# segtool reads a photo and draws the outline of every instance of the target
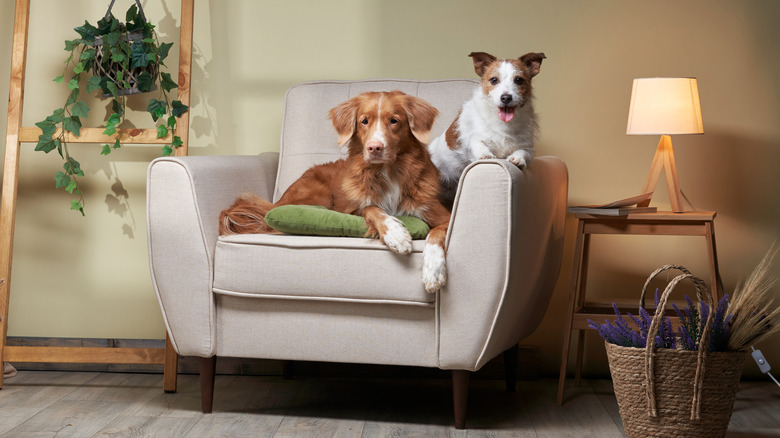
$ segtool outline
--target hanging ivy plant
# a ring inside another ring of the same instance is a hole
[[[69,151],[66,139],[66,132],[79,137],[83,119],[87,118],[90,108],[87,103],[80,99],[83,84],[87,95],[101,89],[103,97],[112,99],[111,109],[106,118],[103,134],[113,137],[124,120],[128,95],[159,90],[159,96],[149,100],[147,110],[156,126],[158,139],[172,134],[172,142],[163,147],[162,154],[168,156],[183,143],[181,138],[175,134],[178,118],[189,109],[178,100],[170,100],[167,93],[178,86],[169,73],[159,71],[173,44],[159,42],[153,25],[147,21],[138,1],[126,12],[125,23],[121,22],[111,14],[112,2],[106,15],[94,26],[86,21],[83,26],[75,28],[80,38],[65,41],[65,50],[71,53],[65,62],[65,72],[53,80],[58,83],[65,83],[70,92],[64,105],[36,124],[42,131],[35,150],[47,153],[56,150],[64,161],[63,170],[55,175],[56,188],[62,188],[75,197],[70,202],[71,209],[84,214],[84,197],[79,185],[79,178],[85,176],[80,164]],[[118,134],[113,144],[103,144],[101,154],[108,155],[122,146]]]

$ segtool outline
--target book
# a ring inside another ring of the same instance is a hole
[[[652,213],[657,211],[657,207],[639,207],[638,204],[651,198],[654,192],[648,192],[639,195],[604,204],[577,206],[569,207],[568,211],[572,213],[612,216],[624,216],[629,214],[644,213]]]
[[[607,208],[603,207],[591,207],[582,206],[578,207],[568,207],[568,212],[573,213],[609,216],[625,216],[630,214],[645,213],[653,213],[657,211],[657,207],[641,207],[631,206]]]

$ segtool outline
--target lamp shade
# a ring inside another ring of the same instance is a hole
[[[661,135],[684,134],[703,134],[703,127],[697,83],[696,78],[639,78],[633,80],[633,85],[626,134],[631,135]]]

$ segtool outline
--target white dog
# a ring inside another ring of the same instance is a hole
[[[433,162],[439,170],[442,184],[442,197],[446,205],[452,203],[462,171],[472,162],[481,159],[506,159],[521,168],[530,164],[534,155],[534,141],[538,127],[533,106],[531,79],[539,73],[542,60],[547,57],[542,53],[528,53],[517,59],[500,59],[483,52],[474,52],[468,55],[473,59],[475,71],[481,78],[481,84],[475,90],[472,98],[464,103],[458,115],[446,132],[435,139],[428,146]]]

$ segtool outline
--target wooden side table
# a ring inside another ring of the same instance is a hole
[[[578,342],[575,373],[575,385],[580,384],[585,329],[589,329],[587,319],[602,321],[607,315],[614,315],[611,301],[586,300],[586,284],[589,258],[590,240],[592,234],[704,236],[709,260],[709,283],[714,302],[718,302],[722,289],[718,267],[713,221],[716,215],[715,211],[695,211],[682,213],[664,212],[630,214],[626,216],[600,216],[578,213],[574,215],[578,222],[569,298],[569,303],[566,320],[557,398],[557,404],[562,405],[569,349],[571,342],[572,329],[578,331]],[[638,300],[630,307],[624,310],[636,314]],[[621,312],[625,307],[620,304]]]

